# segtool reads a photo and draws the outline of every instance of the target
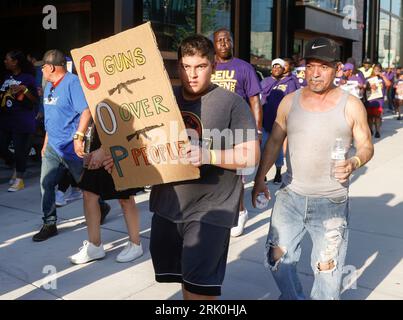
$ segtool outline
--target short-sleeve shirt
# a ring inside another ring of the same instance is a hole
[[[261,90],[259,81],[255,70],[252,65],[238,58],[234,58],[229,61],[225,63],[217,63],[215,72],[212,76],[212,82],[217,85],[225,89],[238,94],[249,104],[249,98],[254,96],[259,95]]]
[[[236,171],[224,169],[213,165],[202,165],[200,169],[200,178],[195,180],[171,183],[153,186],[150,198],[150,211],[176,223],[180,223],[192,221],[200,221],[210,224],[230,228],[235,225],[238,218],[239,202],[242,186],[241,176]],[[234,145],[248,141],[253,141],[257,140],[255,121],[245,101],[237,95],[215,86],[200,99],[195,101],[185,101],[182,94],[181,87],[175,89],[175,95],[187,129],[194,129],[205,142],[215,136],[212,141],[211,148],[215,150],[220,150],[232,149]],[[232,135],[235,139],[227,139]],[[218,132],[222,137],[216,136]]]
[[[293,72],[295,76],[298,80],[300,87],[303,88],[307,86],[307,82],[305,78],[306,67],[304,66],[300,66],[296,68],[295,69]]]
[[[48,135],[48,142],[52,147],[61,157],[78,160],[79,159],[74,151],[73,136],[77,129],[81,113],[88,107],[87,103],[77,75],[67,72],[59,84],[53,89],[51,83],[47,83],[44,92],[45,129]]]
[[[29,90],[32,95],[37,96],[37,92],[35,83],[35,79],[33,75],[25,73],[21,73],[18,75],[10,75],[6,77],[0,88],[0,129],[9,130],[20,133],[34,133],[36,128],[35,119],[36,114],[35,113],[36,105],[31,101],[21,92],[16,97],[12,94],[10,86],[17,85],[25,85]]]
[[[288,76],[278,80],[271,76],[264,79],[261,83],[262,90],[262,94],[261,103],[263,107],[263,126],[267,132],[271,132],[275,120],[277,115],[277,111],[280,104],[283,98],[287,95],[299,89],[300,87],[298,83],[295,80],[294,76]]]

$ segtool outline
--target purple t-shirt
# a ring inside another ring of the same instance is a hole
[[[10,86],[17,85],[25,85],[29,90],[32,95],[37,96],[37,93],[34,76],[26,73],[21,73],[18,75],[7,75],[0,88],[0,129],[20,133],[34,133],[36,128],[35,119],[35,104],[30,101],[22,92],[15,97],[11,92]]]
[[[249,98],[254,96],[259,95],[261,90],[259,81],[255,71],[252,65],[242,60],[237,58],[232,58],[229,62],[223,63],[217,63],[215,72],[212,76],[212,82],[223,88],[236,93],[239,95],[249,104]]]
[[[386,77],[388,80],[393,82],[396,75],[396,72],[392,71],[390,72],[383,72],[383,73]]]
[[[306,69],[305,65],[301,66],[300,66],[294,69],[293,73],[297,79],[301,88],[303,88],[307,86],[307,82],[305,77],[305,73]]]
[[[294,77],[291,75],[278,80],[271,76],[266,78],[261,82],[262,92],[261,103],[263,107],[263,126],[266,131],[271,132],[275,120],[277,115],[277,111],[280,104],[283,98],[287,95],[299,89],[300,88]]]

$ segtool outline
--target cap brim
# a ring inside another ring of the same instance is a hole
[[[44,66],[43,65],[47,64],[55,66],[62,66],[62,67],[66,66],[66,63],[54,63],[42,61],[39,61],[41,62],[37,64],[40,66]]]

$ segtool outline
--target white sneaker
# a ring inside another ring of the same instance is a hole
[[[71,188],[70,193],[66,195],[65,196],[65,200],[68,202],[77,200],[82,198],[83,197],[82,192],[79,188]]]
[[[119,262],[128,262],[136,259],[143,255],[143,251],[141,243],[137,245],[129,240],[126,245],[119,255],[116,257],[116,261]]]
[[[105,252],[102,244],[98,247],[88,241],[84,241],[82,246],[79,250],[79,252],[74,255],[70,257],[70,261],[74,264],[84,264],[94,260],[101,259],[105,256]]]
[[[232,228],[231,229],[231,236],[233,237],[237,237],[243,234],[245,225],[248,219],[248,212],[246,209],[243,211],[239,212],[238,225]]]
[[[57,190],[55,194],[55,202],[56,206],[60,206],[59,207],[67,205],[67,202],[65,198],[65,193],[64,193],[61,191]]]

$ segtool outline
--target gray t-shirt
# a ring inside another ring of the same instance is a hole
[[[200,169],[200,179],[153,186],[150,198],[150,211],[155,213],[171,221],[179,223],[193,221],[200,221],[211,224],[230,228],[235,225],[238,217],[240,195],[242,186],[241,176],[236,171],[224,169],[211,165],[203,165]],[[255,121],[246,102],[238,95],[213,85],[210,91],[197,101],[188,101],[184,100],[181,87],[175,88],[174,92],[187,129],[192,129],[202,138],[196,143],[210,144],[210,148],[216,150],[232,149],[234,145],[249,141],[257,140]],[[194,135],[191,136],[194,144]]]

